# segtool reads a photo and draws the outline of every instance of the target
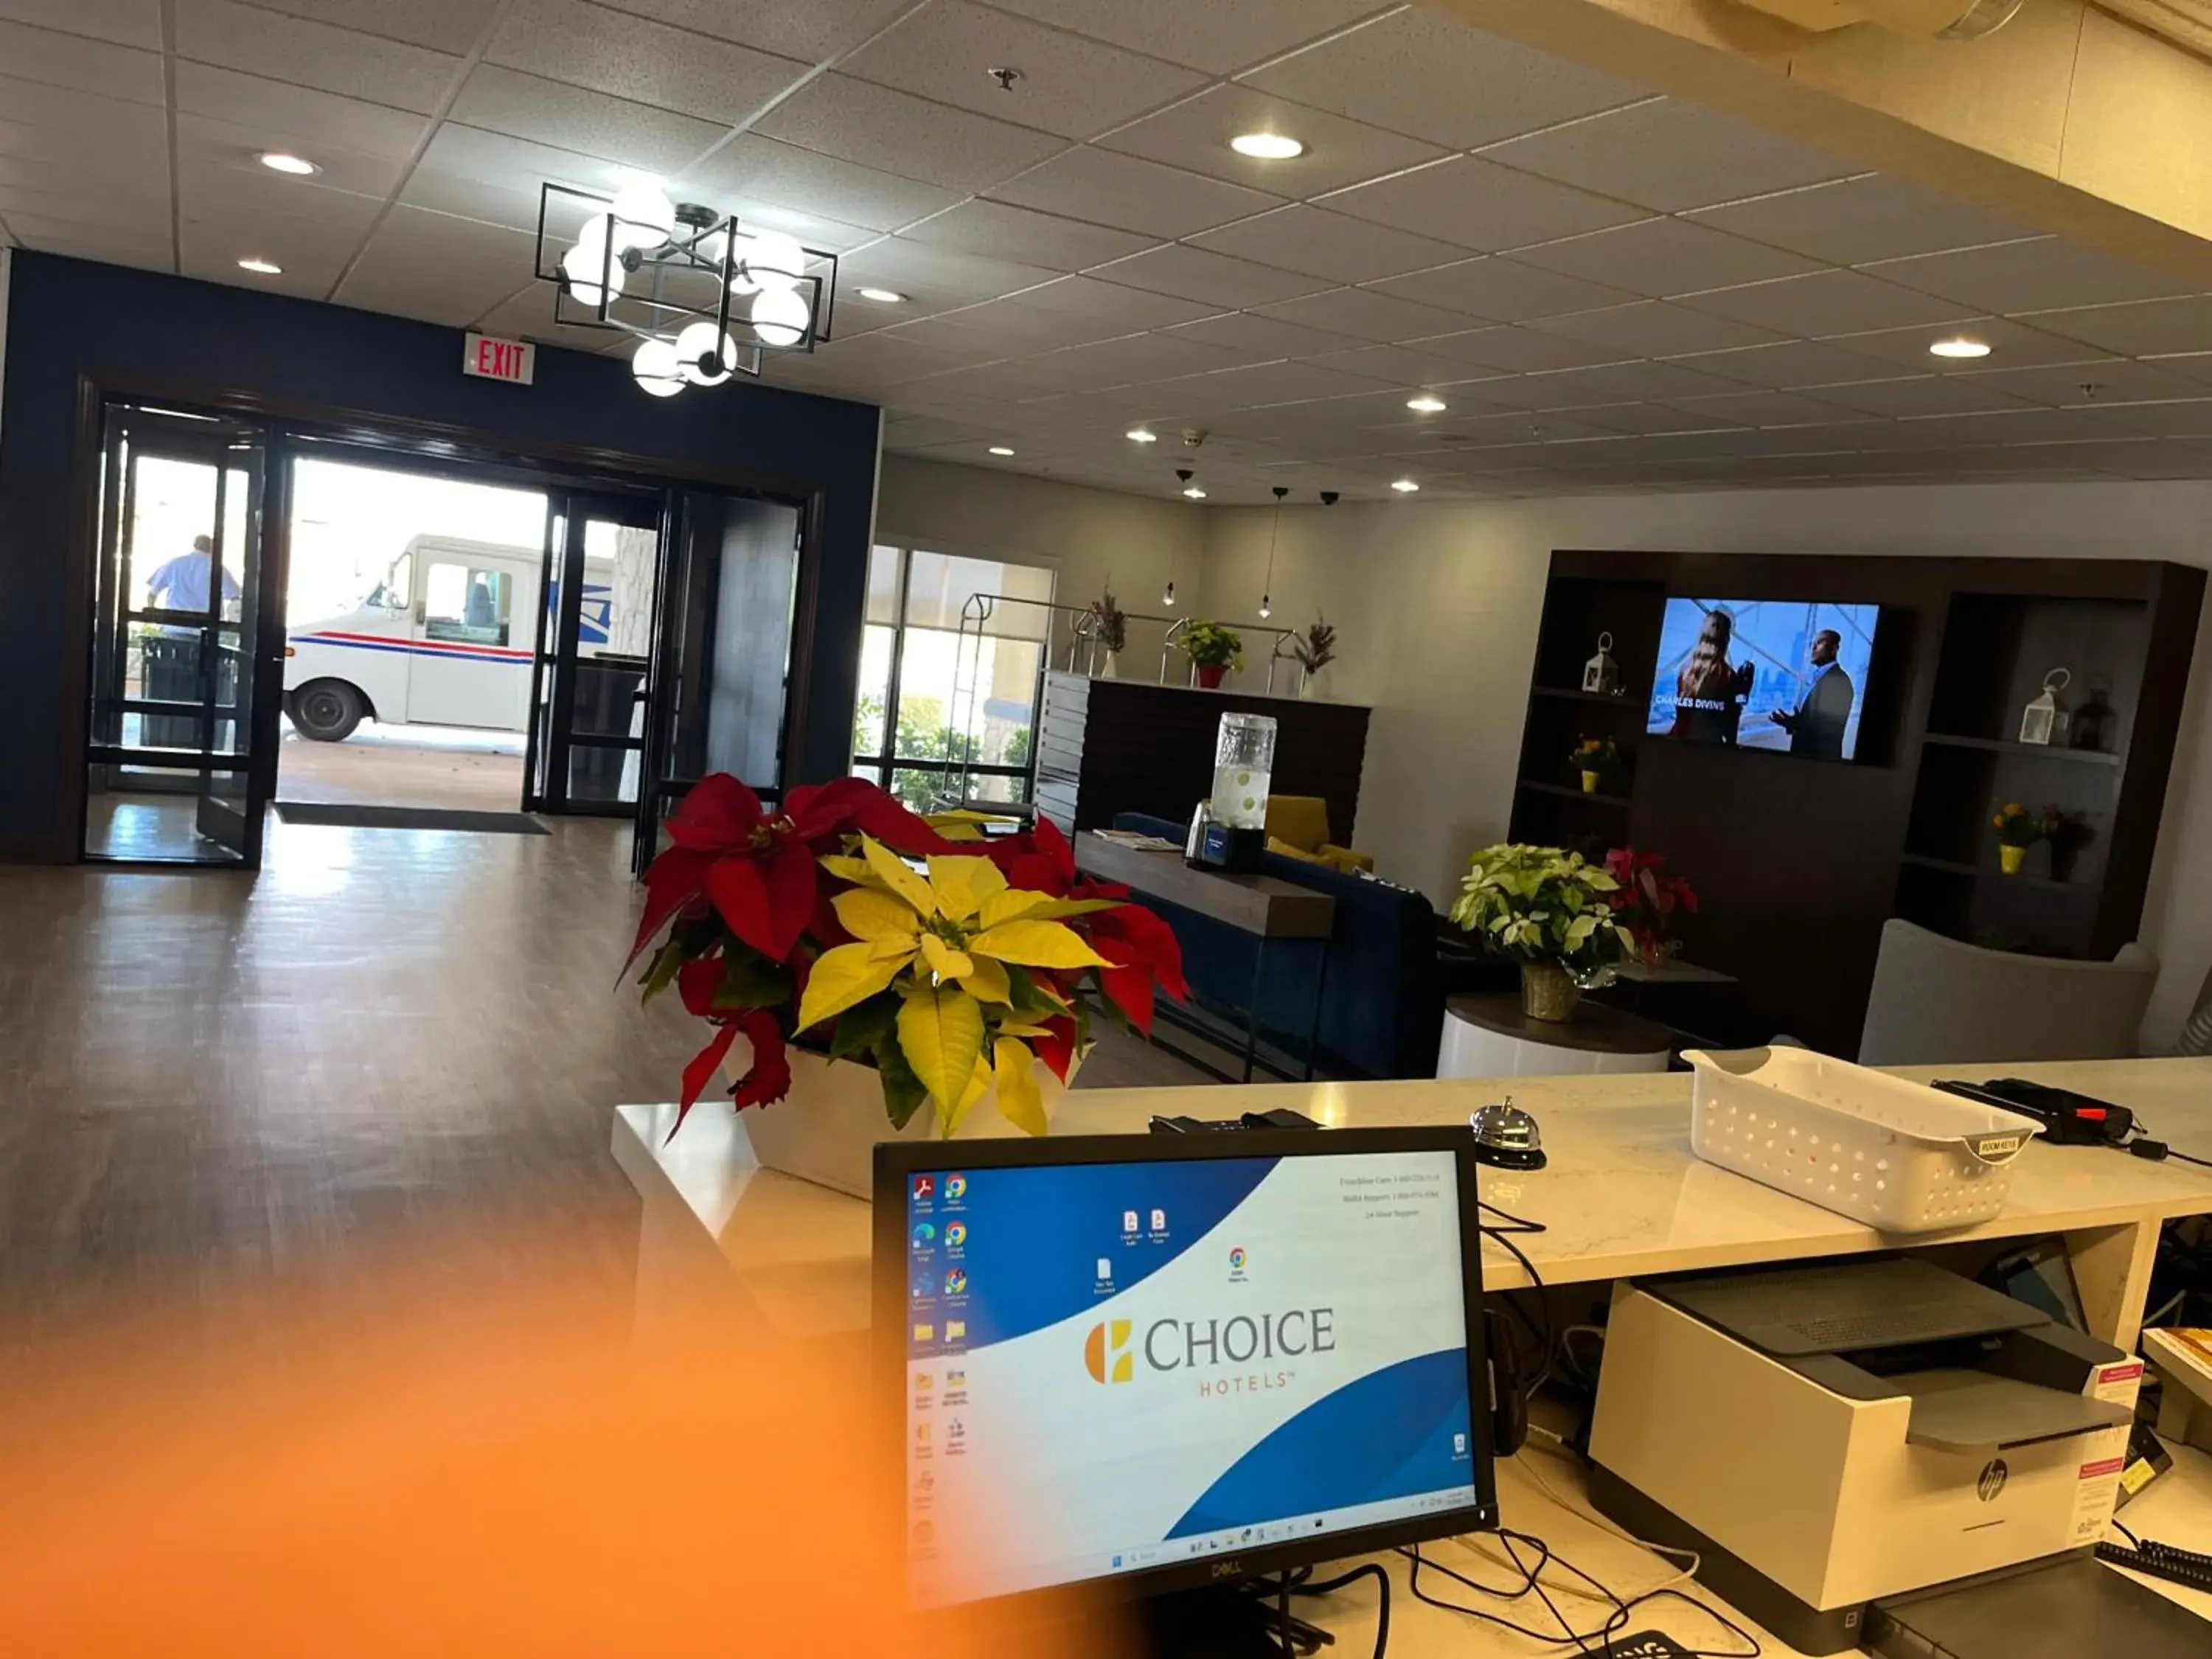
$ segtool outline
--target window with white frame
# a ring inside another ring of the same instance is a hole
[[[897,797],[917,808],[942,805],[961,793],[962,765],[966,761],[966,799],[1012,804],[1029,799],[1036,714],[1050,628],[1054,572],[1048,568],[950,555],[894,544],[872,549],[853,745],[854,775],[886,785]]]

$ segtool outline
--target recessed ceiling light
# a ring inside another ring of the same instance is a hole
[[[264,167],[282,173],[296,176],[306,176],[317,173],[321,170],[317,165],[298,155],[285,152],[262,152],[257,158]]]
[[[897,304],[905,302],[907,296],[896,291],[875,287],[863,287],[857,290],[860,297],[869,301],[883,304]]]
[[[1002,446],[991,446],[988,452],[991,455],[1000,457],[1013,457],[1016,453],[1012,448]]]
[[[1129,441],[1141,444],[1151,444],[1158,441],[1158,434],[1146,428],[1139,427],[1130,430],[1125,434]]]
[[[1409,410],[1425,414],[1443,411],[1448,406],[1443,400],[1431,394],[1423,393],[1408,400],[1407,406]]]
[[[1305,153],[1305,145],[1296,138],[1275,132],[1261,131],[1237,135],[1231,139],[1231,148],[1237,153],[1249,158],[1274,161],[1293,159]]]
[[[283,275],[282,267],[272,261],[256,256],[240,258],[237,262],[239,268],[254,274],[268,276]]]
[[[1418,483],[1409,478],[1401,478],[1393,482],[1390,487],[1395,491],[1404,494],[1417,493],[1420,488]]]
[[[1194,500],[1202,500],[1206,498],[1207,493],[1205,489],[1194,484],[1184,489],[1182,493],[1188,498]]]
[[[1936,341],[1929,347],[1929,354],[1948,359],[1978,359],[1990,356],[1992,349],[1986,342],[1969,337],[1959,336]]]

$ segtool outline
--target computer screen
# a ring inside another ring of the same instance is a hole
[[[878,1187],[879,1239],[886,1202],[897,1206],[902,1231],[906,1554],[910,1598],[936,1607],[1176,1567],[1229,1571],[1240,1558],[1291,1548],[1326,1559],[1346,1533],[1427,1521],[1430,1537],[1478,1526],[1491,1498],[1487,1442],[1474,1419],[1480,1353],[1462,1206],[1459,1152],[1425,1131],[1423,1150],[1324,1152],[1344,1131],[1252,1136],[1253,1141],[1301,1143],[1296,1155],[1182,1157],[1184,1136],[1097,1140],[1136,1156],[1076,1163],[955,1161],[952,1148],[929,1149],[942,1162],[902,1170],[895,1197]],[[1034,1159],[1053,1155],[1049,1139],[1023,1149]]]
[[[1666,605],[1647,722],[1647,732],[1698,743],[1765,750],[1834,761],[1855,759],[1880,612],[1877,605],[1825,602],[1669,598]]]

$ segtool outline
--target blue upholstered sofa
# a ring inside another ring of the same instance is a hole
[[[1480,988],[1496,970],[1439,960],[1433,908],[1424,895],[1300,860],[1268,854],[1265,872],[1327,893],[1336,902],[1335,930],[1328,946],[1320,1038],[1320,1070],[1333,1075],[1386,1079],[1434,1076],[1445,995]],[[1193,993],[1217,1010],[1236,1010],[1238,1024],[1250,996],[1256,940],[1252,936],[1175,906],[1146,898],[1177,934]],[[1260,999],[1262,1039],[1302,1060],[1313,995],[1312,951],[1303,945],[1271,945]],[[1182,845],[1187,826],[1142,814],[1117,814],[1114,828],[1155,834]]]

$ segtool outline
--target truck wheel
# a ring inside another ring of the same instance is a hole
[[[344,741],[356,729],[365,714],[364,698],[356,688],[343,681],[322,679],[308,683],[290,694],[289,712],[297,731],[307,738],[324,742]]]

